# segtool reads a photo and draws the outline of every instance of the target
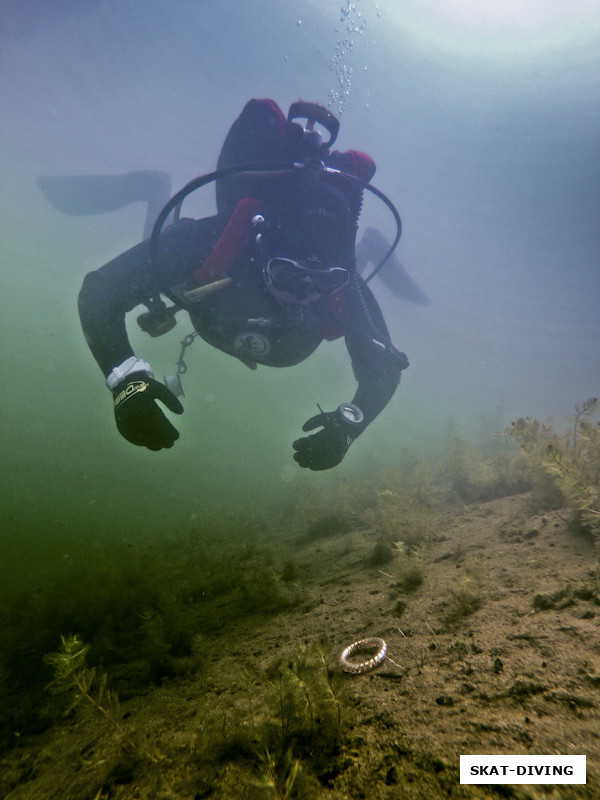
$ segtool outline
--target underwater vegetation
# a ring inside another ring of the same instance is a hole
[[[376,509],[377,513],[376,523],[382,539],[390,549],[389,556],[397,554],[392,546],[399,540],[408,548],[429,545],[439,539],[449,514],[463,508],[465,504],[487,501],[528,491],[532,486],[532,479],[526,460],[503,434],[495,434],[494,447],[488,444],[485,449],[492,453],[484,459],[477,447],[454,435],[448,438],[443,456],[431,464],[407,454],[404,463],[382,478],[385,488],[378,490]]]
[[[543,422],[530,418],[523,418],[513,422],[507,433],[518,441],[532,477],[533,491],[542,508],[549,509],[567,507],[571,510],[571,520],[574,526],[593,535],[600,545],[600,423],[593,424],[589,418],[598,412],[598,398],[591,398],[575,406],[575,416],[570,420],[571,424],[565,433],[559,433],[551,420]]]
[[[488,455],[484,458],[478,445],[477,449],[459,436],[451,435],[446,448],[446,454],[438,468],[435,481],[446,485],[447,490],[466,503],[482,502],[527,491],[531,488],[531,480],[525,460],[513,448],[502,445],[503,433],[490,434],[488,438],[494,440],[495,445],[488,442],[483,449]]]
[[[301,543],[309,543],[318,540],[336,536],[349,532],[353,529],[355,522],[350,514],[343,513],[326,513],[315,518],[308,526],[301,538]]]
[[[3,546],[7,555],[0,560],[0,749],[16,745],[24,734],[41,732],[68,714],[71,721],[86,713],[95,716],[106,740],[120,743],[120,756],[132,770],[158,768],[132,718],[118,708],[155,685],[200,685],[216,655],[215,643],[224,632],[255,631],[269,615],[315,608],[319,600],[311,596],[313,576],[344,555],[353,574],[335,588],[344,599],[354,576],[383,573],[389,611],[396,620],[404,614],[408,635],[412,610],[430,592],[435,553],[451,566],[449,580],[437,586],[439,631],[456,631],[488,611],[487,560],[475,554],[462,532],[468,503],[529,491],[539,507],[570,512],[573,525],[600,538],[600,428],[590,420],[598,405],[591,399],[577,409],[563,434],[550,421],[516,420],[503,437],[496,437],[484,460],[475,448],[451,436],[446,444],[446,458],[427,463],[409,455],[394,470],[362,479],[358,485],[343,484],[320,497],[300,488],[280,519],[208,515],[175,534],[165,533],[164,538],[118,540],[53,530],[30,531],[9,520],[4,522]],[[290,654],[269,660],[241,652],[237,694],[215,693],[196,710],[197,736],[184,753],[208,793],[219,781],[225,764],[238,768],[244,798],[311,798],[336,781],[356,713],[348,679],[339,671],[333,655],[338,645],[307,639]],[[541,596],[533,600],[535,609],[553,608],[564,600]]]
[[[214,708],[208,707],[198,723],[199,735],[194,757],[209,786],[216,764],[240,761],[249,771],[244,796],[255,798],[309,798],[317,796],[320,782],[329,778],[334,770],[348,715],[344,679],[326,659],[323,642],[315,642],[301,646],[291,658],[274,660],[262,677],[246,667],[239,680],[247,688],[248,704],[216,714]],[[69,701],[65,715],[77,709],[90,711],[101,717],[114,731],[124,752],[128,751],[139,761],[158,761],[149,749],[140,744],[140,732],[125,729],[117,695],[107,685],[107,674],[88,666],[86,659],[90,648],[75,635],[62,637],[59,651],[47,655],[43,661],[52,668],[54,676],[48,687],[53,693],[65,696]],[[260,677],[267,687],[259,706],[252,700]]]
[[[275,614],[297,602],[302,594],[297,584],[275,567],[268,551],[260,552],[252,543],[263,528],[258,521],[209,518],[174,538],[150,542],[84,541],[56,530],[37,544],[36,558],[22,550],[29,534],[14,524],[6,539],[14,538],[0,569],[0,628],[2,639],[0,654],[0,746],[10,745],[18,733],[44,730],[61,712],[62,700],[49,695],[45,688],[52,678],[57,656],[43,660],[63,644],[62,657],[72,659],[85,656],[86,669],[103,668],[109,683],[122,696],[128,696],[147,686],[184,675],[190,676],[202,669],[204,638],[256,615]],[[78,652],[74,641],[84,643]]]
[[[271,692],[271,717],[259,733],[259,739],[268,759],[267,770],[263,769],[263,779],[268,787],[274,789],[273,797],[309,797],[319,786],[315,778],[325,783],[334,769],[348,714],[347,699],[343,690],[347,684],[343,676],[326,661],[322,643],[301,646],[292,660],[275,662],[269,673]]]
[[[395,571],[396,581],[395,587],[402,592],[409,593],[418,589],[424,581],[425,567],[428,551],[427,544],[424,542],[407,549],[403,542],[395,542],[398,555],[396,569]]]
[[[44,662],[53,669],[54,676],[48,687],[55,693],[66,693],[72,699],[64,714],[69,713],[77,707],[84,704],[93,709],[111,724],[123,741],[127,743],[131,748],[136,749],[136,745],[117,719],[119,712],[119,703],[117,695],[107,688],[107,677],[105,672],[98,676],[95,668],[90,668],[85,661],[90,647],[84,644],[76,635],[61,636],[61,646],[58,652],[49,654],[44,657]]]
[[[440,533],[443,518],[439,510],[429,501],[424,501],[415,493],[405,486],[398,486],[395,490],[387,489],[381,492],[379,509],[380,517],[379,525],[382,535],[382,540],[392,542],[401,541],[405,546],[412,547],[430,544]],[[380,564],[384,559],[384,554],[380,546]]]
[[[240,682],[246,690],[247,704],[228,709],[228,714],[217,708],[207,709],[199,724],[199,735],[194,756],[197,765],[204,776],[203,783],[209,786],[220,763],[237,763],[245,769],[240,774],[239,796],[280,800],[295,798],[309,799],[319,796],[319,789],[334,777],[339,768],[338,762],[342,745],[352,715],[346,689],[348,680],[325,655],[325,641],[301,645],[291,657],[274,659],[261,676],[247,669],[240,674]],[[261,702],[256,702],[257,692]]]
[[[483,601],[482,589],[487,573],[487,565],[484,557],[480,556],[473,559],[461,571],[450,590],[448,601],[443,620],[444,624],[450,629],[455,628],[466,618],[479,609]]]

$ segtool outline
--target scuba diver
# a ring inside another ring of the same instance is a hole
[[[287,117],[273,100],[250,100],[226,136],[215,172],[194,180],[172,197],[159,214],[149,238],[85,277],[79,296],[79,312],[85,337],[112,393],[117,428],[129,442],[155,451],[171,447],[180,435],[157,403],[181,415],[180,388],[168,378],[165,384],[155,380],[151,365],[134,354],[126,332],[125,315],[141,303],[148,309],[137,318],[141,329],[156,337],[175,326],[175,313],[182,309],[188,312],[197,336],[254,370],[259,366],[288,367],[304,361],[323,342],[344,336],[357,384],[355,396],[332,411],[320,411],[303,424],[304,436],[293,442],[294,460],[302,467],[320,471],[339,465],[351,444],[390,402],[408,358],[393,346],[380,308],[357,268],[354,242],[365,188],[383,199],[396,217],[399,240],[402,223],[390,201],[369,183],[376,169],[370,157],[358,151],[331,151],[340,122],[323,106],[300,101],[292,105]],[[190,193],[215,181],[217,214],[197,221],[180,217],[181,204]],[[160,294],[174,303],[168,308]]]

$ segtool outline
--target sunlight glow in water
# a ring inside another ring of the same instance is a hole
[[[415,0],[409,5],[388,3],[386,10],[391,26],[409,30],[411,35],[445,51],[456,51],[491,57],[509,52],[533,55],[564,48],[575,49],[595,41],[600,33],[600,4],[596,0],[523,0]]]
[[[502,33],[517,34],[550,34],[570,28],[599,17],[599,8],[597,0],[519,0],[422,0],[418,5],[426,15],[432,14],[445,24],[466,32],[488,35],[494,35]]]

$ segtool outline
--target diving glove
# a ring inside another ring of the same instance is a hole
[[[165,448],[170,448],[179,437],[179,433],[166,417],[155,401],[160,400],[171,411],[177,414],[183,413],[183,407],[175,395],[163,384],[153,378],[145,371],[137,371],[129,374],[113,387],[114,409],[116,422],[118,430],[129,442],[156,451]]]
[[[351,403],[343,403],[334,412],[323,412],[310,418],[302,427],[302,431],[310,431],[322,425],[322,429],[315,434],[293,441],[294,460],[302,467],[316,471],[329,469],[339,464],[344,457],[351,443],[362,430],[363,414],[357,406]]]

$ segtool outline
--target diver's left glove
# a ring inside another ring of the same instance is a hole
[[[170,448],[179,437],[179,433],[166,417],[157,404],[157,400],[161,402],[171,411],[178,414],[183,413],[183,407],[175,395],[164,385],[153,378],[149,365],[137,360],[137,365],[144,365],[149,369],[129,372],[117,383],[110,386],[110,378],[119,368],[114,369],[106,382],[113,391],[115,417],[118,430],[131,443],[156,451],[165,448]]]
[[[302,431],[310,431],[322,425],[322,430],[316,433],[293,442],[293,447],[295,451],[294,459],[300,466],[316,471],[329,469],[338,465],[344,457],[350,445],[363,428],[363,414],[357,406],[351,403],[343,403],[333,412],[323,412],[310,418],[302,427]]]

